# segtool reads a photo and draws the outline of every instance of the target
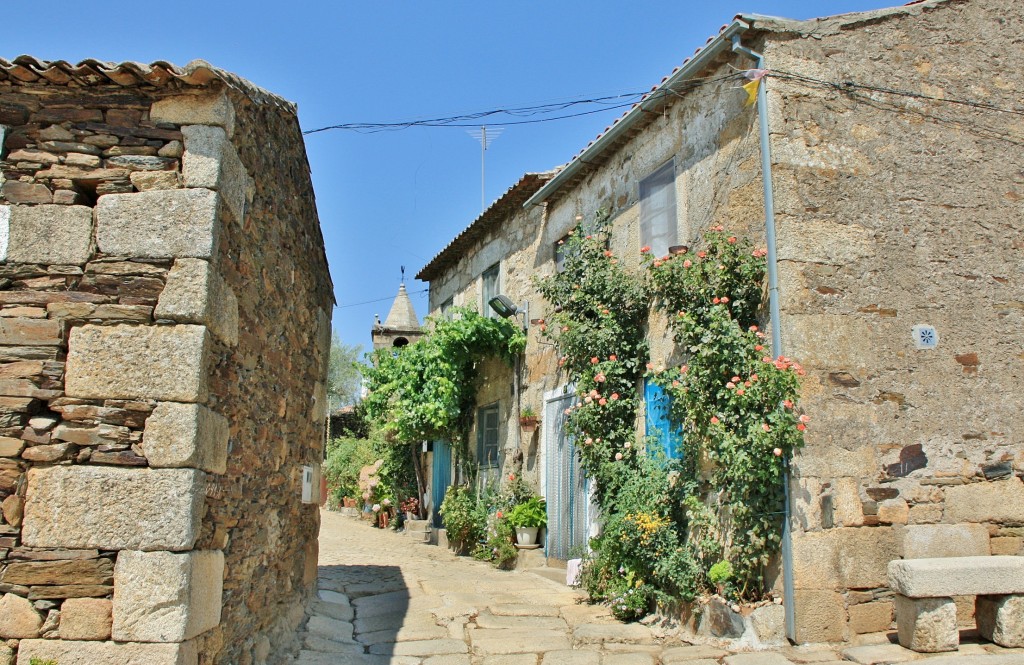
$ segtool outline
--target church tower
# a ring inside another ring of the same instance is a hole
[[[377,316],[372,332],[372,341],[374,350],[385,348],[396,348],[404,346],[417,340],[423,333],[412,303],[403,281],[400,285],[398,292],[387,318],[382,324]]]

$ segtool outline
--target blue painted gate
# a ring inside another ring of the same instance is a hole
[[[433,454],[431,486],[432,520],[434,528],[442,528],[442,521],[439,509],[452,480],[452,457],[450,444],[443,441],[434,441],[433,446]]]
[[[557,560],[568,560],[571,554],[587,544],[589,511],[589,484],[582,470],[580,459],[573,441],[565,433],[564,425],[566,417],[565,410],[576,402],[575,393],[567,393],[545,401],[544,430],[545,491],[547,506],[547,526],[546,555]]]

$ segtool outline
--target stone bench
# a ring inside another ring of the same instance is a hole
[[[896,594],[896,616],[899,642],[903,647],[919,652],[955,651],[960,644],[956,609],[953,596],[976,596],[975,616],[980,636],[1004,647],[1024,647],[1024,557],[1010,556],[973,556],[890,561],[888,569],[889,585]]]

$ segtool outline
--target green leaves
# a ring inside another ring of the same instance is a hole
[[[457,443],[464,442],[472,420],[479,361],[489,357],[498,357],[510,363],[525,347],[525,336],[515,323],[502,319],[491,319],[466,308],[454,308],[451,318],[432,320],[434,328],[416,342],[400,349],[384,349],[373,354],[373,367],[366,370],[369,392],[366,402],[368,413],[396,440],[406,442],[437,438]]]

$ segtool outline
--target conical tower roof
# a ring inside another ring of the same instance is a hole
[[[408,294],[404,283],[402,283],[384,325],[385,329],[408,330],[414,330],[418,329],[420,325],[411,300]]]

